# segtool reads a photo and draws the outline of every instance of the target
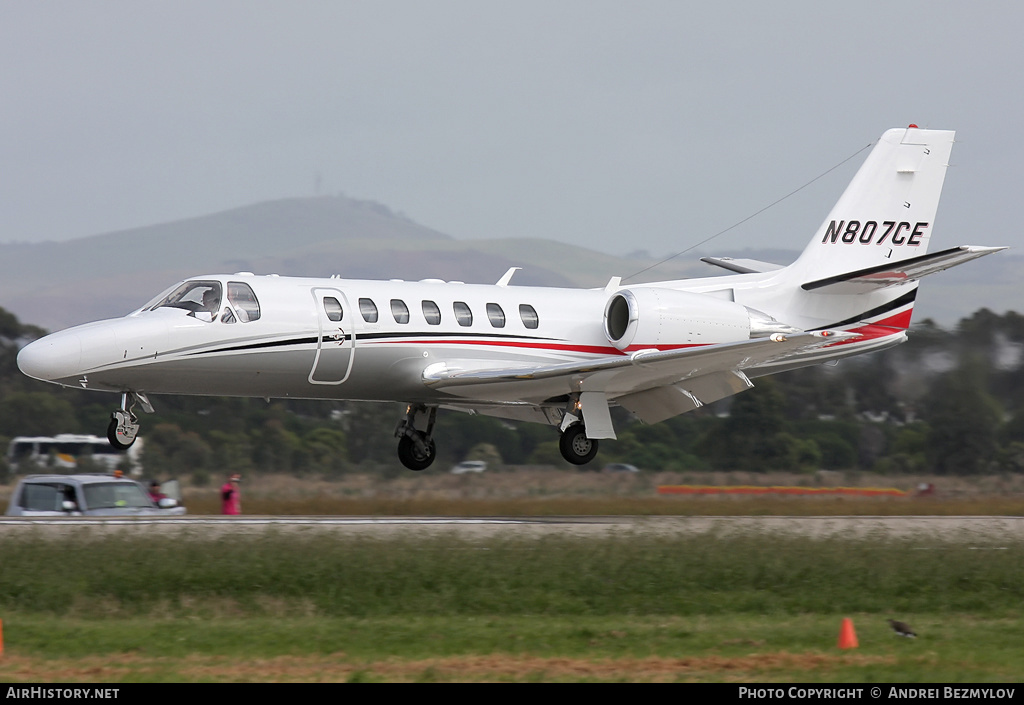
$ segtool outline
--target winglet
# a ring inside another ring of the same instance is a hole
[[[521,269],[521,267],[510,267],[502,277],[498,281],[495,285],[502,287],[506,287],[509,283],[515,272]]]

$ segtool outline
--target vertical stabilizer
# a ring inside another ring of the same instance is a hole
[[[951,131],[920,129],[913,125],[907,128],[890,129],[883,134],[843,194],[790,271],[801,283],[820,280],[845,273],[893,263],[924,255],[927,251],[955,133]]]

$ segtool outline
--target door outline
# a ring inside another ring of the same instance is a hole
[[[309,384],[330,385],[339,385],[347,381],[353,368],[356,333],[356,316],[344,292],[335,288],[316,287],[311,290],[318,321],[318,334],[316,354],[308,378]],[[328,297],[337,298],[341,304],[343,313],[341,322],[331,321],[322,302]],[[337,377],[337,373],[331,374],[325,371],[329,360],[331,367],[344,366],[345,371],[340,379],[314,379],[322,363],[325,369],[320,369],[321,376]],[[344,358],[347,351],[347,365]]]

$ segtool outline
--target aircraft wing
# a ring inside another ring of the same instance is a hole
[[[907,259],[889,264],[863,269],[803,284],[804,290],[830,294],[854,294],[906,283],[917,280],[925,276],[1004,249],[1004,247],[961,246]]]
[[[653,423],[715,401],[753,386],[742,370],[782,360],[858,336],[847,332],[818,331],[720,344],[665,350],[649,349],[621,355],[609,355],[589,361],[518,367],[473,367],[473,361],[450,361],[430,365],[423,371],[423,382],[430,387],[467,399],[502,399],[539,403],[549,399],[575,393],[580,393],[589,434],[595,430],[592,417],[607,415],[607,403],[613,401],[637,414],[644,422]],[[594,411],[588,415],[588,403]]]

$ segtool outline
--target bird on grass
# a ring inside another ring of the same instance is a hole
[[[909,625],[903,622],[891,619],[887,620],[887,621],[896,634],[908,638],[915,638],[918,636]]]

